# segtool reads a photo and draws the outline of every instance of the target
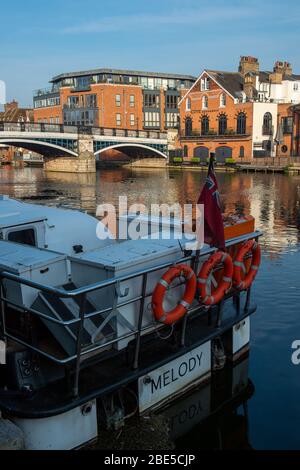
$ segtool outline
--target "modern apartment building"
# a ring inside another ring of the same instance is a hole
[[[227,158],[250,160],[256,157],[262,157],[288,155],[296,155],[299,150],[299,129],[297,107],[300,102],[300,75],[294,75],[290,64],[286,62],[276,62],[273,72],[260,72],[258,59],[251,57],[241,57],[238,72],[232,72],[208,70],[204,70],[193,85],[183,96],[179,103],[180,111],[180,130],[178,142],[178,149],[184,158],[190,159],[194,157],[206,161],[210,151],[216,152],[218,161],[223,161]]]
[[[34,120],[38,122],[85,126],[96,126],[106,128],[115,128],[133,130],[165,130],[179,127],[179,112],[178,103],[181,97],[192,85],[196,81],[195,77],[187,75],[135,71],[131,70],[103,69],[96,69],[87,71],[61,74],[52,79],[50,88],[37,90],[34,94]]]

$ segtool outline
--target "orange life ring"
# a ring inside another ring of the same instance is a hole
[[[239,250],[236,256],[234,263],[234,268],[233,283],[235,287],[239,290],[243,290],[248,289],[254,280],[258,271],[261,260],[261,254],[260,245],[256,241],[252,239],[243,244]],[[251,252],[252,256],[252,259],[249,271],[247,272],[244,260],[245,256]]]
[[[226,292],[231,287],[233,271],[233,264],[231,256],[227,253],[220,251],[216,251],[208,260],[204,262],[198,275],[197,282],[197,287],[199,291],[200,301],[205,305],[214,305],[220,302],[224,296]],[[222,263],[224,266],[224,272],[221,280],[213,290],[211,285],[213,281],[213,268]]]
[[[196,277],[194,271],[188,265],[180,264],[170,268],[162,277],[155,287],[152,297],[152,306],[154,315],[156,320],[168,325],[173,324],[185,315],[195,296],[196,288]],[[166,292],[173,280],[182,275],[186,280],[186,285],[184,295],[182,299],[174,309],[166,313],[163,308],[163,300]]]

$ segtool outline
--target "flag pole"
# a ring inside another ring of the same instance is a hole
[[[216,152],[210,152],[209,162],[207,176],[208,177],[210,173],[210,171],[214,169],[215,153]],[[195,271],[197,267],[199,261],[201,249],[197,249],[196,251],[195,249],[195,256],[192,268]]]

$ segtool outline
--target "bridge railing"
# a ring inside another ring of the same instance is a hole
[[[154,130],[138,130],[128,129],[108,128],[89,126],[81,126],[46,123],[22,122],[0,122],[0,133],[11,132],[42,132],[57,133],[80,134],[89,134],[97,136],[138,138],[149,139],[167,139],[167,133]]]

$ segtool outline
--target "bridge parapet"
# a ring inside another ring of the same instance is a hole
[[[81,126],[58,124],[23,122],[0,122],[0,132],[30,132],[53,133],[63,133],[80,135],[87,134],[95,136],[105,136],[128,137],[142,139],[150,139],[167,140],[167,133],[153,130],[138,130],[130,129],[108,128],[88,126]]]
[[[96,159],[103,151],[115,149],[122,151],[132,152],[133,158],[138,159],[153,157],[167,159],[168,151],[168,136],[166,132],[126,129],[106,128],[87,126],[72,126],[68,125],[25,122],[0,122],[0,143],[7,145],[26,148],[44,156],[45,170],[56,171],[94,172],[96,168]]]

